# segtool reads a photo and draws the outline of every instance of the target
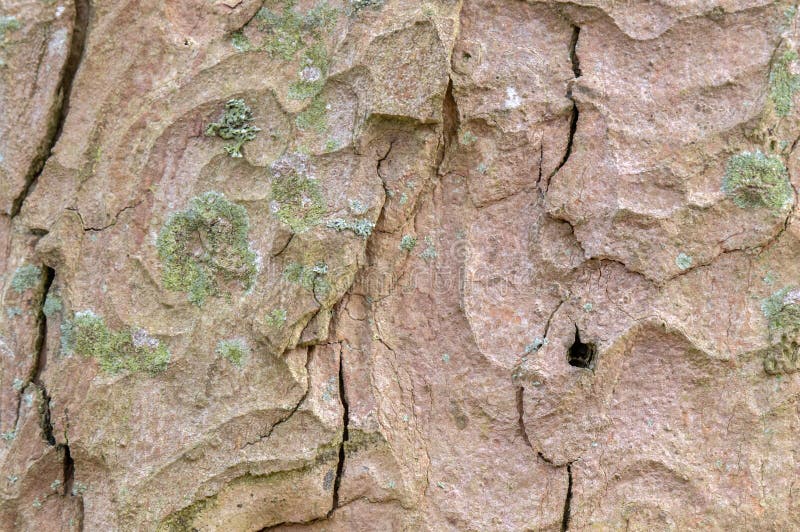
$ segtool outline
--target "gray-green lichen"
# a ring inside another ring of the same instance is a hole
[[[722,191],[738,206],[744,208],[766,208],[776,213],[781,211],[793,202],[793,194],[786,168],[779,157],[772,155],[768,156],[759,151],[751,152],[744,151],[731,157],[728,162],[722,185]]]
[[[241,99],[231,99],[226,103],[224,111],[218,122],[213,122],[206,127],[205,136],[216,136],[226,140],[231,140],[234,142],[223,147],[232,158],[242,158],[241,150],[244,143],[255,139],[256,134],[261,129],[252,125],[253,117],[250,107]]]
[[[287,225],[296,233],[302,233],[320,222],[326,210],[321,187],[319,181],[311,174],[308,156],[298,153],[283,156],[272,165],[271,202],[270,207],[272,212],[279,220]]]
[[[227,339],[219,342],[215,350],[216,354],[226,359],[235,365],[241,367],[250,353],[250,349],[245,341],[241,339]]]
[[[74,319],[65,321],[61,326],[63,354],[73,354],[95,359],[103,370],[112,374],[124,372],[147,372],[153,374],[165,370],[170,360],[170,353],[165,345],[142,329],[136,328],[117,331],[109,328],[101,317],[89,311],[75,313]]]
[[[283,274],[284,278],[288,281],[299,285],[315,294],[319,293],[323,294],[330,290],[330,285],[326,277],[328,273],[328,265],[323,261],[319,261],[311,265],[306,265],[293,262],[288,264],[285,268]]]
[[[399,248],[404,251],[409,252],[413,251],[417,244],[417,238],[411,235],[404,235],[401,239],[400,243]]]
[[[684,271],[691,267],[693,262],[692,257],[682,252],[677,255],[675,262],[680,270]]]
[[[328,106],[325,100],[321,97],[317,96],[306,109],[299,113],[295,120],[295,123],[299,129],[304,131],[311,130],[322,133],[327,129],[327,112]]]
[[[326,226],[341,232],[342,231],[349,231],[365,239],[370,236],[375,226],[374,222],[367,219],[345,220],[346,219],[337,218],[327,222]]]
[[[268,326],[275,328],[282,326],[287,320],[287,313],[285,309],[274,309],[266,315],[265,321]]]
[[[48,294],[43,305],[43,312],[46,317],[51,317],[55,314],[61,311],[63,307],[61,299],[57,296],[53,294]]]
[[[435,259],[438,257],[438,253],[435,247],[434,240],[429,236],[425,236],[424,240],[426,244],[426,248],[420,253],[420,257],[424,259],[427,263],[428,262]]]
[[[15,31],[21,28],[21,24],[17,18],[13,16],[0,16],[0,46],[5,43],[5,40],[8,33]]]
[[[248,246],[249,219],[245,208],[225,198],[223,194],[211,191],[191,199],[187,209],[171,215],[158,236],[157,247],[162,266],[162,282],[165,289],[188,293],[188,300],[200,307],[209,296],[219,295],[220,284],[233,282],[248,290],[254,285],[257,270],[255,253]]]
[[[22,293],[36,286],[42,280],[42,270],[38,266],[31,264],[27,264],[18,268],[12,277],[11,284],[12,289],[18,293]]]
[[[761,307],[763,314],[767,320],[770,336],[774,339],[786,334],[793,335],[800,333],[800,290],[793,287],[787,287],[777,291],[767,298],[762,300]]]
[[[770,99],[774,106],[776,114],[781,117],[785,117],[791,112],[793,105],[793,99],[795,94],[800,88],[800,75],[792,73],[792,64],[798,60],[798,54],[793,50],[788,50],[778,57],[774,64],[770,73],[769,83],[770,87]]]
[[[768,328],[771,345],[763,351],[765,372],[769,374],[791,373],[800,370],[800,347],[798,343],[798,336],[800,332],[800,290],[793,287],[787,287],[777,291],[763,300],[761,305],[762,311],[768,323]]]
[[[266,38],[261,48],[273,56],[277,56],[287,61],[292,60],[299,51],[318,42],[322,39],[324,30],[329,29],[335,24],[340,11],[331,7],[325,2],[320,3],[304,13],[298,12],[296,8],[297,0],[286,0],[280,13],[264,7],[259,10],[256,15],[257,26],[260,31],[266,33]]]
[[[361,11],[367,8],[374,8],[376,9],[380,7],[384,4],[385,0],[348,0],[347,11],[348,15],[356,15]]]

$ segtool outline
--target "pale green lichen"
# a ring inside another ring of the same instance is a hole
[[[4,44],[8,33],[15,31],[21,28],[20,22],[13,16],[0,16],[0,48]]]
[[[11,284],[12,289],[18,293],[22,293],[36,286],[42,279],[42,270],[38,266],[31,264],[27,264],[18,268],[12,277]]]
[[[265,321],[268,326],[275,328],[282,326],[287,320],[287,311],[284,309],[275,309],[270,312],[266,315]]]
[[[5,441],[10,441],[15,439],[16,435],[16,430],[9,430],[0,434],[0,439],[4,440]]]
[[[767,208],[776,213],[781,211],[793,202],[793,194],[786,168],[780,158],[774,155],[768,156],[759,151],[754,152],[743,152],[732,156],[728,162],[722,184],[722,190],[738,206],[744,208]]]
[[[22,315],[23,311],[20,307],[14,306],[6,308],[6,314],[9,319],[12,319],[17,316]]]
[[[329,67],[329,59],[327,50],[323,43],[318,43],[303,51],[302,68],[299,73],[299,79],[290,84],[288,89],[287,98],[295,100],[303,100],[312,98],[318,95],[324,86]]]
[[[526,355],[535,353],[539,351],[543,347],[548,344],[548,339],[541,337],[535,337],[533,341],[525,347],[524,351]]]
[[[101,317],[89,311],[75,313],[73,319],[62,324],[62,348],[65,354],[74,354],[96,360],[103,371],[113,374],[124,372],[146,372],[154,374],[165,370],[170,360],[170,353],[165,345],[142,329],[138,328],[117,331],[109,328]]]
[[[253,49],[253,45],[248,38],[242,31],[235,31],[231,36],[231,43],[234,48],[238,51],[243,52],[249,51]]]
[[[321,187],[319,182],[310,172],[309,162],[306,155],[295,153],[281,158],[272,165],[273,178],[271,185],[271,210],[276,217],[291,228],[294,233],[302,233],[320,222],[326,210]]]
[[[57,296],[53,294],[48,294],[43,305],[43,312],[46,317],[51,317],[55,314],[61,311],[63,307],[61,299]]]
[[[346,219],[337,218],[327,222],[326,227],[334,229],[338,231],[349,231],[365,239],[371,235],[375,226],[374,222],[367,219],[345,220]]]
[[[384,4],[385,0],[348,0],[347,12],[350,16],[358,14],[361,11],[368,8],[372,8],[376,9],[381,7]]]
[[[795,335],[800,333],[800,290],[793,287],[786,287],[777,291],[767,298],[762,300],[761,307],[763,314],[767,320],[770,333],[772,337],[779,337],[784,334]]]
[[[330,285],[326,278],[328,271],[328,265],[323,261],[319,261],[311,265],[306,265],[293,262],[288,264],[285,268],[283,274],[284,278],[288,281],[299,285],[315,294],[319,293],[324,294],[330,290]]]
[[[793,49],[785,52],[776,60],[770,73],[769,83],[770,85],[770,98],[774,106],[776,114],[781,117],[787,116],[792,111],[794,95],[800,88],[800,75],[796,74],[792,72],[792,64],[798,60],[798,55]]]
[[[190,200],[187,210],[172,214],[162,229],[157,240],[158,254],[162,264],[162,284],[168,290],[186,292],[191,303],[201,306],[209,296],[219,295],[221,282],[234,282],[249,290],[254,283],[257,271],[255,254],[248,246],[249,219],[245,208],[226,199],[222,193],[207,192]]]
[[[476,136],[470,131],[466,131],[462,134],[461,139],[461,144],[465,145],[469,145],[472,144],[478,140],[477,136]]]
[[[328,125],[327,120],[327,112],[328,106],[324,98],[317,96],[306,109],[299,113],[295,120],[295,124],[302,131],[311,130],[322,133],[326,130]]]
[[[404,235],[401,239],[399,246],[400,249],[407,252],[411,252],[416,247],[417,243],[417,238],[411,235]]]
[[[677,255],[675,262],[680,270],[684,271],[688,269],[692,266],[693,261],[692,257],[682,252]]]
[[[253,116],[251,109],[242,99],[230,99],[225,106],[225,110],[219,120],[208,125],[205,131],[205,136],[216,136],[226,140],[233,140],[234,142],[225,146],[224,149],[228,155],[234,158],[239,158],[243,156],[241,152],[244,143],[255,139],[256,134],[261,129],[253,125]]]
[[[324,152],[327,153],[333,152],[339,149],[340,147],[340,142],[335,139],[328,139],[325,144],[324,148]]]
[[[433,239],[429,236],[425,236],[424,240],[426,244],[426,248],[421,252],[420,257],[424,259],[427,262],[436,259],[438,256]]]
[[[226,359],[235,365],[241,367],[250,353],[250,349],[244,340],[240,339],[230,339],[226,340],[221,340],[218,344],[215,350],[216,354]]]
[[[266,33],[267,37],[261,48],[273,56],[277,56],[287,61],[292,60],[299,51],[307,46],[312,45],[322,39],[324,30],[329,29],[335,24],[339,14],[338,10],[329,6],[326,2],[321,2],[303,14],[296,11],[297,0],[288,0],[284,3],[282,11],[276,13],[265,7],[260,9],[256,15],[257,26],[259,30]]]

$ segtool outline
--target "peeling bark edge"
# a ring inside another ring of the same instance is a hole
[[[69,52],[61,74],[61,78],[57,92],[60,102],[52,112],[45,137],[39,147],[26,175],[26,182],[20,194],[13,200],[9,218],[14,219],[20,212],[25,201],[35,186],[52,152],[62,133],[66,117],[69,111],[72,88],[74,80],[83,58],[88,31],[91,11],[91,0],[75,0],[75,14]]]

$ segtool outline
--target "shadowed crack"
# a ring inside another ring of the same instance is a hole
[[[580,62],[576,52],[580,31],[580,26],[573,26],[573,29],[569,45],[569,56],[574,76],[574,80],[570,82],[566,96],[572,103],[572,108],[570,113],[569,130],[569,134],[565,151],[561,159],[556,167],[550,174],[544,188],[545,194],[549,186],[549,181],[567,162],[572,154],[574,138],[577,129],[577,125],[579,117],[579,109],[573,95],[573,84],[581,75]]]
[[[460,119],[458,107],[453,92],[453,83],[450,77],[443,101],[442,108],[442,132],[436,159],[435,164],[437,171],[437,175],[442,175],[441,171],[441,167],[451,147],[456,141],[460,124]]]
[[[524,421],[524,388],[525,387],[521,386],[517,388],[516,405],[517,405],[518,423],[520,432],[526,444],[529,448],[534,449],[530,441]]]
[[[338,462],[333,487],[333,500],[331,509],[326,516],[330,517],[339,506],[339,492],[345,461],[345,445],[349,438],[348,428],[349,422],[349,406],[346,397],[343,364],[343,349],[340,348],[339,359],[339,395],[343,410],[343,433],[342,440],[340,444]]]
[[[548,458],[540,451],[537,454],[540,459],[554,468],[558,469],[565,468],[567,475],[567,490],[565,496],[562,514],[562,518],[560,530],[566,532],[569,528],[569,523],[571,518],[573,490],[573,482],[572,465],[576,460],[570,461],[562,465],[558,465]]]
[[[571,462],[566,465],[567,475],[568,475],[567,482],[568,482],[562,517],[561,530],[565,532],[569,529],[569,523],[571,515],[572,488],[573,480],[571,466]]]
[[[54,111],[49,120],[48,130],[33,160],[26,175],[26,183],[19,195],[13,201],[10,214],[12,219],[18,215],[26,199],[34,187],[63,130],[64,123],[69,110],[71,93],[74,79],[83,58],[91,11],[91,5],[90,0],[75,0],[75,15],[69,53],[62,72],[58,92],[61,99],[60,105]]]

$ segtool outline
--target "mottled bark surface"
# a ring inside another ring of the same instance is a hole
[[[761,0],[548,0],[0,0],[0,283],[0,530],[23,530],[788,530],[800,527],[798,436],[800,428],[800,243],[797,189],[800,185],[798,11],[792,3]]]

